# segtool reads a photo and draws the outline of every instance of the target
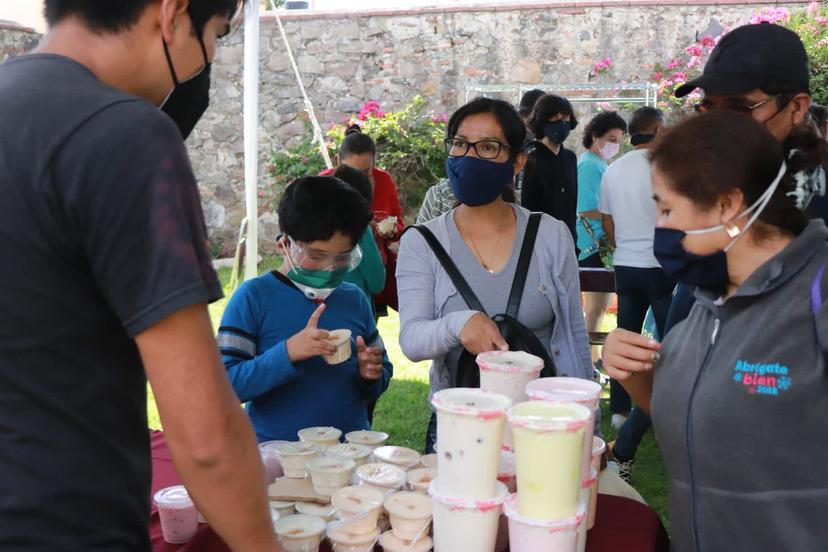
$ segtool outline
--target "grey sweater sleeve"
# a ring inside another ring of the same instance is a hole
[[[437,316],[438,307],[435,303],[436,271],[441,270],[436,259],[423,238],[416,230],[409,230],[403,237],[400,243],[396,275],[400,314],[400,345],[404,354],[413,361],[441,358],[454,348],[460,345],[460,334],[467,321],[477,312],[472,310],[453,311],[442,317]]]

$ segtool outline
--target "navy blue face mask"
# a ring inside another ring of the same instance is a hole
[[[496,200],[513,181],[514,177],[514,162],[510,160],[504,163],[500,163],[471,156],[464,156],[460,157],[449,157],[446,162],[446,168],[452,192],[462,204],[473,207],[488,204]]]
[[[561,120],[551,122],[544,123],[544,135],[554,144],[559,145],[563,143],[570,134],[571,126],[570,121]]]
[[[653,242],[654,254],[664,271],[679,282],[692,286],[719,291],[724,290],[729,282],[729,275],[726,254],[738,240],[755,222],[766,207],[785,174],[787,164],[783,162],[775,179],[761,196],[749,207],[736,217],[735,221],[754,213],[743,229],[739,229],[735,224],[717,226],[705,229],[684,231],[670,228],[656,228]],[[714,233],[725,229],[732,240],[724,249],[709,255],[697,255],[687,251],[682,242],[687,235],[697,235]]]

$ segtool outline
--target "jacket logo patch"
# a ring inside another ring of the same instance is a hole
[[[771,364],[751,363],[739,359],[734,369],[733,381],[744,386],[749,394],[771,395],[777,396],[782,392],[788,391],[793,384],[787,367],[779,364]]]

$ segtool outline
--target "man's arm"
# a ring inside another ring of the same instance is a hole
[[[138,335],[136,341],[151,385],[153,389],[169,447],[177,470],[201,512],[232,550],[273,552],[281,549],[275,538],[266,502],[264,473],[252,428],[228,382],[215,342],[206,306],[200,303],[178,311]]]
[[[613,249],[616,247],[615,236],[614,222],[612,216],[607,214],[602,214],[602,226],[608,238]]]

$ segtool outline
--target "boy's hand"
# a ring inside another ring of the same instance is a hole
[[[288,356],[291,362],[297,362],[318,356],[328,355],[336,352],[336,347],[328,341],[329,334],[326,330],[321,330],[317,328],[318,321],[325,309],[325,304],[323,303],[313,312],[305,328],[300,332],[291,337],[287,340],[286,345]]]
[[[356,340],[358,357],[359,375],[366,380],[378,380],[382,374],[383,369],[382,360],[382,351],[378,348],[371,348],[367,347],[362,336],[357,336]]]

